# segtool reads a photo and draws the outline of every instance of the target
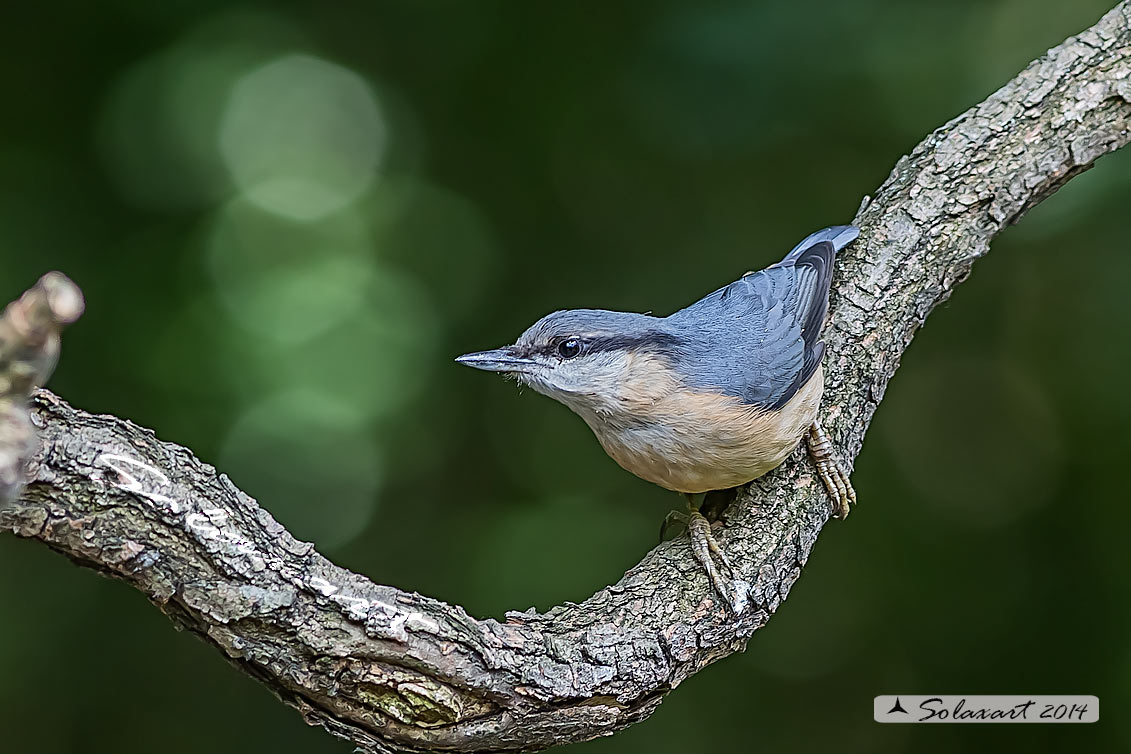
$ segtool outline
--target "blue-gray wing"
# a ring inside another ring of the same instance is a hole
[[[785,405],[818,369],[825,348],[819,337],[826,314],[835,251],[855,237],[855,229],[844,226],[815,233],[775,266],[746,276],[667,318],[686,346],[678,356],[680,370],[695,387],[717,390],[763,408],[778,409]]]

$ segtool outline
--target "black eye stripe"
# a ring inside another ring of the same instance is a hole
[[[615,351],[647,351],[661,353],[667,353],[678,349],[680,342],[678,337],[664,333],[647,333],[642,335],[628,336],[617,335],[611,336],[602,336],[590,339],[587,344],[587,351],[592,352]]]
[[[640,335],[565,336],[554,338],[537,350],[545,354],[568,358],[559,349],[569,341],[577,341],[580,346],[579,353],[592,354],[604,352],[627,351],[646,351],[656,353],[670,353],[679,349],[680,341],[678,337],[664,333],[648,333]]]

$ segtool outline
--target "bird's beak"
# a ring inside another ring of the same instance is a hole
[[[491,350],[466,354],[455,358],[456,362],[482,370],[496,372],[523,372],[529,367],[537,364],[536,360],[516,356],[510,348],[500,348]]]

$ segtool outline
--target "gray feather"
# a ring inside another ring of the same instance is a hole
[[[825,350],[819,336],[826,315],[835,253],[859,234],[853,226],[837,226],[810,235],[775,266],[748,275],[665,319],[666,324],[685,346],[675,354],[677,368],[694,387],[718,390],[765,409],[778,409],[785,405],[816,371]]]

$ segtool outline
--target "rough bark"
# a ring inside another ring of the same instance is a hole
[[[682,537],[657,547],[619,581],[578,605],[566,604],[545,613],[508,613],[505,621],[475,619],[458,607],[377,583],[329,563],[308,543],[297,541],[221,473],[124,419],[86,414],[41,391],[30,402],[39,442],[26,467],[26,488],[18,499],[0,504],[0,527],[40,541],[89,567],[132,584],[179,624],[193,631],[315,723],[367,750],[529,750],[606,735],[648,716],[680,681],[740,648],[785,600],[830,512],[830,501],[801,452],[740,494],[722,516],[718,537],[749,590],[736,618],[716,600]],[[998,232],[1100,157],[1131,140],[1131,7],[1125,1],[1091,28],[1048,52],[988,99],[931,134],[900,162],[855,219],[863,234],[839,259],[828,342],[824,424],[845,457],[854,458],[903,351],[932,309],[964,278]]]
[[[47,274],[18,300],[8,305],[0,318],[0,503],[12,500],[23,488],[25,466],[38,444],[28,413],[28,398],[35,386],[43,383],[54,369],[59,354],[61,328],[80,317],[84,306],[80,290],[68,279],[58,272]]]

